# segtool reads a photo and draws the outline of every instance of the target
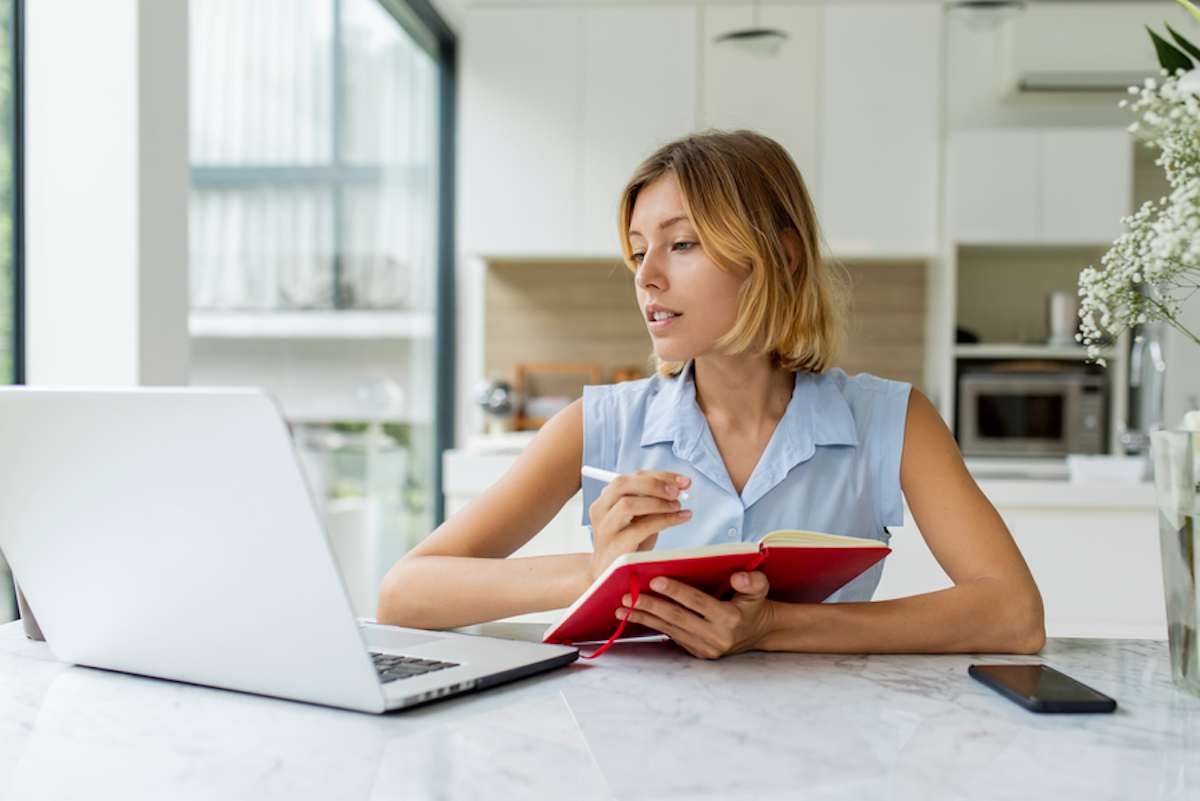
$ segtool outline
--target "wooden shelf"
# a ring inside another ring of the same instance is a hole
[[[189,320],[190,336],[201,338],[273,339],[278,338],[313,339],[425,339],[433,337],[434,321],[432,312],[416,311],[382,311],[364,310],[315,311],[237,312],[192,311]]]

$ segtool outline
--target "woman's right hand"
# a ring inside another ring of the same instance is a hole
[[[630,552],[653,549],[659,531],[686,522],[693,516],[691,510],[682,509],[678,498],[680,491],[687,488],[692,481],[686,476],[672,472],[640,470],[631,474],[622,474],[609,483],[589,508],[594,544],[587,577],[589,585],[605,571],[617,557]]]

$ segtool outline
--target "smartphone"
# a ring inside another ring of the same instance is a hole
[[[1003,664],[999,665],[969,665],[968,674],[1030,711],[1044,713],[1112,713],[1117,705],[1114,699],[1046,665],[1023,665]]]

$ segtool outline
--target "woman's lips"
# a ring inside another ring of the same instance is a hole
[[[682,317],[682,315],[674,315],[661,320],[649,320],[648,325],[649,329],[652,333],[662,331]]]

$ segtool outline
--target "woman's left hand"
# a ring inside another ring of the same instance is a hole
[[[616,610],[616,616],[621,619],[627,614],[630,623],[640,624],[665,634],[693,655],[707,660],[756,648],[771,627],[773,618],[773,603],[766,598],[769,588],[768,580],[762,572],[737,572],[731,576],[731,584],[736,593],[730,601],[721,601],[684,583],[663,577],[653,578],[649,588],[659,595],[640,594],[633,610],[629,609],[632,599],[628,593],[622,599],[623,606]]]

